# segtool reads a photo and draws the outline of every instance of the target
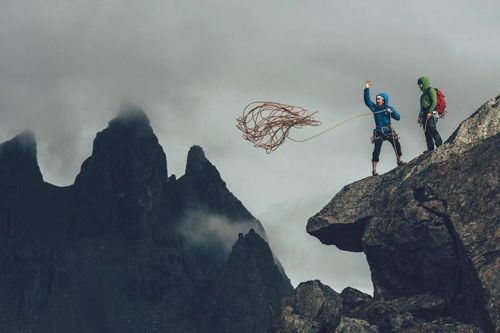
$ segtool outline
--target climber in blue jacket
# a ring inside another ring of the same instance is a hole
[[[373,131],[372,142],[375,144],[372,156],[372,175],[375,176],[379,174],[376,171],[377,164],[379,161],[380,152],[383,141],[388,140],[391,144],[396,153],[397,163],[399,165],[407,164],[401,158],[402,154],[401,147],[398,136],[391,124],[391,118],[397,121],[400,121],[400,114],[395,109],[395,108],[389,105],[389,96],[385,93],[379,93],[376,97],[376,102],[372,103],[370,96],[370,89],[373,84],[370,80],[365,81],[364,98],[365,105],[374,113],[374,118],[376,127]]]

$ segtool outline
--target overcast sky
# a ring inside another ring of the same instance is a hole
[[[447,98],[449,114],[438,126],[443,138],[447,138],[460,122],[488,99],[500,94],[500,34],[500,1],[291,1],[113,1],[109,0],[61,1],[0,1],[0,141],[4,142],[28,127],[34,131],[38,141],[38,159],[45,181],[62,186],[72,184],[82,162],[91,152],[93,138],[115,114],[123,98],[135,102],[144,108],[167,155],[168,173],[181,176],[184,172],[187,151],[192,144],[201,144],[207,156],[218,169],[229,188],[264,225],[276,254],[280,259],[294,286],[304,280],[319,279],[339,292],[348,285],[371,293],[372,287],[364,254],[345,253],[332,246],[325,246],[305,232],[306,220],[321,209],[344,185],[369,175],[372,146],[369,141],[374,119],[363,118],[305,143],[287,142],[270,156],[243,140],[236,127],[236,119],[248,103],[257,100],[267,100],[302,106],[317,113],[325,128],[365,109],[362,98],[364,79],[374,81],[373,93],[384,91],[389,92],[391,103],[402,115],[397,127],[405,159],[410,160],[418,154],[423,142],[422,130],[416,124],[419,93],[416,82],[420,75],[428,75],[433,85],[442,88]],[[395,167],[395,159],[389,144],[383,144],[380,171],[385,172]],[[315,134],[320,128],[292,130],[291,135],[298,140]]]

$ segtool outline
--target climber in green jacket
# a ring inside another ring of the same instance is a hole
[[[436,126],[437,120],[434,114],[437,102],[437,94],[435,89],[430,84],[430,78],[423,76],[418,79],[418,85],[422,93],[420,100],[420,112],[418,118],[418,122],[423,128],[427,145],[427,150],[424,152],[429,152],[434,150],[434,144],[437,148],[442,144],[442,140],[437,130]]]

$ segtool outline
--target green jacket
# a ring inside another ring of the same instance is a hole
[[[422,94],[420,100],[420,112],[419,116],[426,114],[432,114],[437,104],[437,94],[435,89],[431,87],[429,78],[425,76],[418,78],[418,84],[421,85],[420,88],[422,90]]]

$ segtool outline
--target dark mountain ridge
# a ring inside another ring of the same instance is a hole
[[[233,256],[231,250],[212,242],[193,244],[179,231],[187,216],[197,213],[199,228],[212,216],[222,217],[225,223],[236,226],[241,233],[253,230],[248,237],[261,239],[252,247],[259,255],[252,257],[259,265],[247,267],[245,263],[231,270],[231,274],[256,269],[255,275],[268,282],[252,287],[252,292],[263,290],[265,297],[260,299],[241,299],[241,305],[246,321],[238,328],[238,332],[256,332],[255,327],[268,327],[272,318],[279,311],[281,297],[293,290],[289,280],[279,268],[266,241],[263,227],[227,188],[218,171],[206,158],[200,146],[194,146],[189,151],[185,174],[180,178],[168,177],[166,156],[156,137],[144,112],[138,108],[129,108],[108,123],[108,127],[96,135],[91,156],[84,161],[73,185],[60,187],[44,182],[36,158],[36,143],[32,132],[25,132],[0,145],[0,260],[3,272],[0,278],[0,332],[195,332],[212,329],[207,325],[213,323],[215,330],[234,332],[227,322],[204,320],[205,314],[196,312],[202,304],[218,301],[224,294],[208,292],[214,288],[214,281]],[[210,312],[211,318],[232,312],[227,303]],[[266,310],[262,313],[245,313],[244,308],[262,307]],[[242,281],[235,280],[241,290],[246,288]],[[236,231],[229,237],[238,243]],[[257,270],[260,265],[270,268],[266,270]],[[191,318],[200,318],[198,323]]]

